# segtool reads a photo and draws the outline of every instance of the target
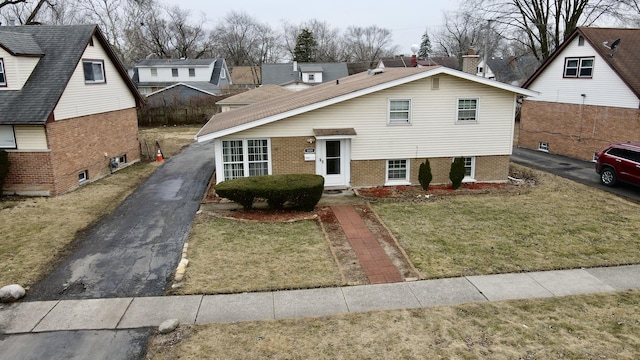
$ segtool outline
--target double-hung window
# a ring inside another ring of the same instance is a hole
[[[398,184],[409,184],[409,161],[405,159],[395,159],[393,160],[387,160],[386,167],[386,180],[385,184],[391,185]]]
[[[237,178],[251,176],[268,175],[269,171],[269,144],[267,139],[245,139],[241,140],[222,140],[222,154],[224,177],[225,181]]]
[[[16,149],[16,141],[15,136],[14,129],[12,125],[0,125],[0,149]]]
[[[0,58],[0,86],[3,87],[7,86],[5,71],[4,66],[4,62],[2,58]]]
[[[478,98],[459,98],[457,104],[457,122],[463,123],[472,122],[477,122],[478,118]]]
[[[178,69],[179,68],[173,68],[171,69],[172,73],[172,77],[177,77],[179,76]]]
[[[190,68],[188,69],[189,75],[189,77],[195,77],[195,68]]]
[[[393,99],[389,101],[389,106],[388,124],[392,125],[411,124],[411,100],[407,99]]]
[[[564,75],[565,78],[592,78],[593,72],[594,61],[594,57],[586,57],[582,58],[565,58]]]
[[[464,160],[465,170],[465,176],[463,181],[471,181],[475,179],[475,157],[464,157],[463,160]]]
[[[105,83],[104,60],[83,60],[83,67],[85,83],[89,84],[98,83]]]

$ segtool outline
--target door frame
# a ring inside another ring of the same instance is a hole
[[[325,187],[350,187],[351,153],[351,142],[349,137],[324,137],[316,139],[316,174],[325,177]],[[326,141],[340,141],[340,176],[330,175],[330,178],[326,173],[325,159],[326,153]]]

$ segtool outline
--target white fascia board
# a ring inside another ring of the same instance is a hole
[[[181,85],[192,89],[209,95],[216,96],[215,94],[209,92],[190,85],[180,82],[175,84],[174,84],[158,90],[147,95],[146,94],[147,97],[164,91],[170,89],[179,85]],[[152,87],[150,86],[145,86],[148,87]]]
[[[419,73],[360,90],[316,103],[274,115],[261,119],[205,135],[201,137],[196,136],[197,142],[202,142],[229,135],[238,132],[247,130],[264,125],[286,118],[298,115],[362,96],[418,80],[443,73],[449,75],[465,79],[507,91],[527,96],[535,96],[540,93],[534,91],[479,77],[475,75],[466,73],[441,66],[432,70]]]

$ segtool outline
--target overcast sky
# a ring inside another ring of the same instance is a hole
[[[349,25],[365,27],[373,25],[391,30],[393,34],[393,42],[400,47],[400,52],[407,55],[411,54],[411,45],[420,43],[421,37],[428,28],[430,36],[443,24],[443,11],[455,11],[458,7],[458,0],[425,0],[412,2],[400,1],[384,1],[379,5],[371,5],[374,1],[352,0],[292,1],[272,0],[245,0],[219,1],[213,2],[209,0],[162,0],[166,5],[178,5],[182,8],[190,10],[193,20],[199,19],[201,11],[205,14],[208,20],[207,28],[212,29],[218,21],[231,11],[244,12],[263,23],[267,23],[275,30],[281,31],[283,20],[293,24],[298,24],[304,21],[314,19],[327,22],[333,27],[345,30]]]

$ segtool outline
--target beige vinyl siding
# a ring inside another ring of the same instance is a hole
[[[352,160],[396,159],[455,156],[511,155],[515,102],[515,93],[498,89],[450,76],[440,75],[440,90],[431,90],[431,82],[429,78],[402,85],[330,106],[314,111],[234,134],[229,136],[235,138],[313,136],[313,128],[355,128],[357,136],[351,140]],[[411,125],[387,125],[388,99],[410,99],[412,104]],[[456,124],[458,98],[479,98],[478,123]]]
[[[619,76],[593,48],[585,41],[584,46],[578,46],[578,37],[576,37],[564,50],[536,79],[528,88],[532,90],[540,92],[539,96],[528,98],[527,101],[538,101],[553,102],[590,105],[638,109],[639,99],[623,81]],[[563,78],[565,58],[577,58],[579,57],[594,57],[593,72],[592,78]],[[584,99],[580,94],[585,94]]]
[[[7,83],[7,87],[0,87],[0,91],[15,90],[20,90],[28,79],[39,60],[39,57],[23,57],[25,56],[17,57],[13,56],[0,47],[0,58],[2,58],[4,63],[5,73]]]
[[[14,128],[17,146],[17,150],[46,150],[48,149],[46,137],[45,126],[38,126],[16,125]]]
[[[94,84],[85,84],[82,60],[78,63],[74,72],[54,111],[55,120],[59,120],[112,111],[135,107],[135,99],[127,87],[125,81],[121,78],[114,65],[110,60],[98,40],[94,37],[93,42],[95,46],[87,46],[81,59],[104,60],[104,67],[106,82]]]

